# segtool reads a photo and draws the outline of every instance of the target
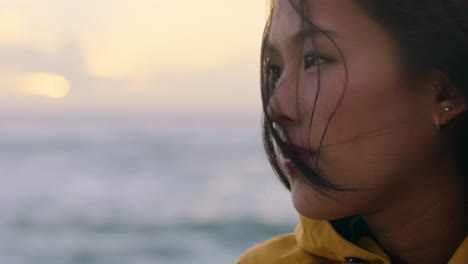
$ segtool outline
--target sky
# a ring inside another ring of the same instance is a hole
[[[42,113],[121,112],[260,112],[259,67],[260,44],[266,12],[265,0],[180,0],[176,1],[158,0],[14,0],[0,0],[0,105],[1,113]]]

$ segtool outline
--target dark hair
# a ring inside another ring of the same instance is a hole
[[[367,12],[369,16],[389,31],[399,45],[401,55],[406,61],[409,66],[406,72],[411,76],[424,73],[430,70],[438,70],[444,73],[447,77],[460,91],[466,100],[468,93],[468,0],[369,0],[356,0]],[[271,73],[268,46],[268,42],[272,21],[272,14],[276,3],[271,2],[271,11],[264,30],[261,55],[261,86],[264,115],[263,120],[263,137],[264,147],[271,165],[273,169],[287,189],[290,189],[290,185],[278,161],[275,145],[293,160],[311,184],[320,190],[324,189],[339,190],[350,190],[331,183],[325,179],[324,174],[318,166],[314,169],[310,168],[305,164],[291,156],[287,147],[279,137],[278,133],[266,111],[268,103],[274,89],[275,76]],[[455,131],[450,142],[455,143],[460,166],[463,173],[468,181],[468,113],[465,112],[450,122],[445,128],[451,127],[451,131]],[[329,39],[339,51],[343,60],[347,79],[347,66],[341,50],[327,33],[316,26],[306,17],[307,0],[295,1],[296,6],[292,1],[288,0],[290,5],[294,7],[302,19],[302,23],[314,28]],[[333,117],[334,111],[329,119],[322,136],[317,154],[317,161],[319,158],[320,148],[328,126]],[[320,80],[320,67],[318,67],[318,75]],[[346,87],[345,83],[342,98]],[[310,125],[313,117],[312,113]]]

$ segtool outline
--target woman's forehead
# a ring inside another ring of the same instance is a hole
[[[288,33],[292,35],[300,29],[301,25],[301,18],[298,13],[298,12],[293,5],[289,0],[277,0],[273,13],[271,29],[270,40],[269,38],[270,43],[275,43],[274,39],[276,31],[282,31],[278,33]]]
[[[276,46],[285,41],[291,39],[302,30],[308,30],[312,32],[311,27],[318,27],[322,32],[329,33],[333,32],[333,38],[339,38],[353,40],[365,40],[369,38],[371,34],[382,32],[382,28],[374,21],[370,17],[361,6],[354,1],[348,0],[311,0],[301,1],[277,0],[273,15],[270,35],[268,41],[272,46]]]

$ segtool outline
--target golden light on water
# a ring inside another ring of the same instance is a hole
[[[26,95],[30,95],[46,97],[53,98],[60,98],[64,97],[68,95],[70,91],[70,82],[64,77],[59,75],[48,73],[30,73],[22,76],[19,82],[19,86],[20,92]]]

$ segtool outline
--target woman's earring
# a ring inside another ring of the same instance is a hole
[[[443,112],[440,112],[435,121],[436,129],[439,130],[440,130],[440,118],[443,113],[444,112],[448,113],[448,112],[452,111],[452,109],[450,105],[448,105],[443,107]],[[431,88],[431,90],[436,91],[438,90],[438,87],[434,85],[432,85]]]
[[[452,107],[449,103],[445,102],[442,106],[443,106],[443,110],[444,112],[448,112],[452,111]]]
[[[437,130],[439,131],[440,129],[440,118],[443,113],[444,112],[440,112],[435,121]],[[443,106],[443,111],[447,113],[453,110],[452,109],[450,106],[445,106],[444,108]]]

